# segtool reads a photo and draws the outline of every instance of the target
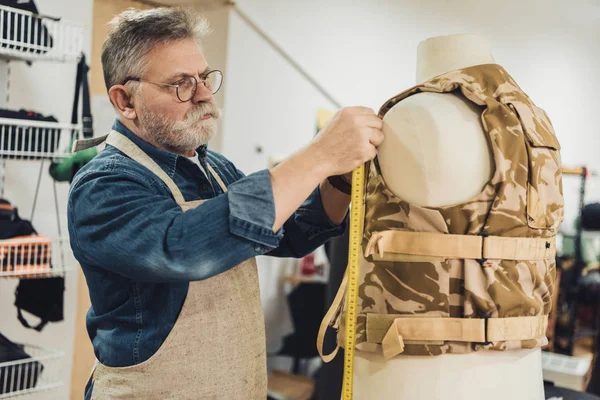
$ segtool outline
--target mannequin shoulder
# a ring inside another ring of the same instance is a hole
[[[480,121],[480,111],[477,107],[461,95],[452,93],[438,93],[422,92],[411,96],[399,102],[387,112],[383,119],[384,123],[384,130],[396,132],[409,131],[418,131],[421,135],[427,133],[441,133],[454,129],[458,126],[466,124],[471,125]]]
[[[444,118],[455,116],[455,118],[466,115],[468,116],[479,115],[479,111],[476,106],[459,94],[451,93],[438,93],[422,92],[411,96],[401,101],[389,110],[383,119],[396,119],[396,118],[413,120],[414,119],[420,119],[424,117],[431,117],[440,116]]]
[[[413,204],[432,207],[442,206],[466,201],[476,195],[491,176],[491,155],[481,120],[481,111],[469,101],[458,94],[420,93],[404,99],[387,112],[383,120],[384,141],[378,148],[378,156],[382,173],[390,190],[399,197]]]

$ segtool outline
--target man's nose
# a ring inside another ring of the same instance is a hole
[[[193,97],[192,100],[195,104],[198,104],[204,102],[209,102],[213,100],[213,96],[212,91],[205,86],[203,82],[199,81],[198,83],[196,92]]]

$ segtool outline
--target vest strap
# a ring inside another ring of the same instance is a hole
[[[541,338],[545,336],[548,324],[548,315],[501,318],[456,318],[408,316],[402,316],[386,314],[376,314],[368,313],[367,318],[367,342],[372,343],[381,343],[384,357],[388,359],[404,352],[404,341],[429,342],[441,342],[448,341],[486,343],[502,341],[528,340]]]
[[[328,363],[334,359],[340,347],[338,343],[333,351],[329,354],[324,355],[323,348],[325,335],[328,327],[336,316],[337,316],[343,305],[343,300],[345,297],[347,282],[347,274],[345,273],[342,281],[334,299],[328,311],[322,320],[318,333],[317,340],[317,350],[323,362]]]
[[[376,260],[384,260],[387,256],[400,261],[402,255],[412,257],[416,256],[431,257],[446,259],[492,259],[526,261],[554,259],[556,252],[555,237],[543,238],[485,236],[449,234],[431,232],[417,232],[389,230],[374,233],[369,241],[365,250],[365,257],[372,256]]]

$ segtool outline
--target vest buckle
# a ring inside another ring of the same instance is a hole
[[[485,315],[477,318],[484,319],[484,335],[487,340],[488,325],[488,321],[490,317],[490,313]],[[492,344],[492,342],[485,340],[487,341],[481,342],[474,342],[474,344],[483,345],[483,346]]]
[[[484,230],[486,229],[482,229],[477,235],[477,236],[481,236],[484,238],[482,241],[482,246],[481,250],[482,258],[475,260],[478,261],[481,266],[483,266],[483,263],[488,259],[483,257],[484,249],[484,243],[485,238],[489,237],[489,234]]]

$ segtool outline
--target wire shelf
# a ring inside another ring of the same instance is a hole
[[[37,121],[8,118],[0,118],[0,159],[32,160],[64,158],[72,155],[70,148],[72,141],[80,138],[82,130],[81,125],[77,125],[54,122]]]
[[[44,236],[32,236],[30,237],[21,237],[4,240],[0,240],[0,277],[9,278],[29,279],[34,278],[46,278],[61,275],[70,270],[65,261],[65,247],[68,246],[68,239],[52,240]]]
[[[56,350],[44,349],[40,347],[32,345],[22,345],[24,351],[32,358],[0,363],[0,399],[10,398],[27,394],[50,390],[62,386],[64,353]]]
[[[0,57],[7,59],[29,61],[57,61],[61,62],[76,61],[82,52],[83,46],[84,28],[83,24],[40,15],[10,7],[0,6]]]

